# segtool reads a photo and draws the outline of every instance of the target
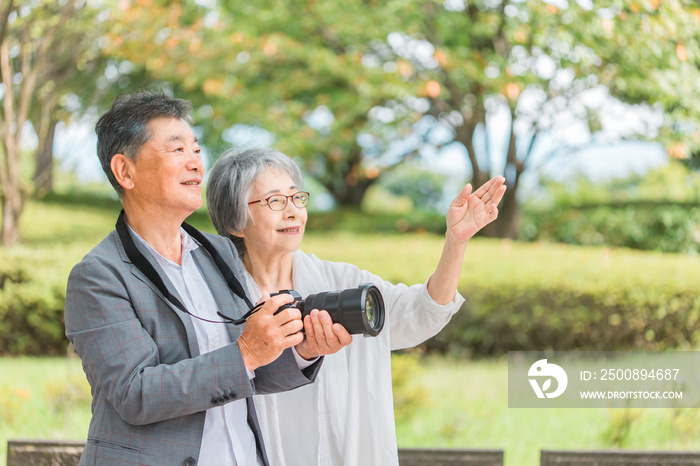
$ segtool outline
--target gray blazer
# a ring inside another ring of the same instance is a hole
[[[248,404],[248,421],[256,436],[260,455],[268,465],[252,400],[254,394],[284,391],[313,382],[320,366],[320,361],[303,371],[299,370],[290,349],[268,366],[256,368],[254,380],[249,380],[237,342],[243,327],[226,324],[233,344],[201,355],[191,318],[170,304],[150,281],[128,259],[117,232],[113,231],[72,269],[68,281],[65,310],[66,334],[80,356],[92,391],[92,414],[86,447],[80,461],[80,465],[194,465],[199,455],[206,409],[245,397]],[[193,251],[193,256],[223,314],[236,319],[248,310],[245,303],[231,292],[225,280],[206,250],[201,247]],[[242,266],[231,240],[204,233],[244,284]],[[159,273],[171,293],[181,300],[174,287],[153,257],[139,241],[134,243]]]

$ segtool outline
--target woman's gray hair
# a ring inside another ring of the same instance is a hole
[[[303,186],[303,179],[301,171],[297,164],[287,156],[278,151],[268,148],[252,148],[244,150],[229,149],[222,154],[211,169],[207,186],[206,193],[209,215],[214,226],[219,234],[230,238],[234,243],[241,257],[246,252],[243,239],[233,234],[242,231],[247,226],[251,213],[248,204],[255,182],[271,168],[289,174],[296,186],[301,190]]]

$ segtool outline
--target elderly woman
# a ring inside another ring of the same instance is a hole
[[[303,191],[302,175],[297,165],[286,156],[272,149],[253,149],[240,152],[232,150],[225,152],[212,168],[207,190],[208,209],[213,223],[219,233],[232,239],[245,265],[249,297],[255,301],[281,289],[294,289],[303,297],[315,293],[356,287],[361,283],[371,282],[381,290],[386,305],[386,325],[377,337],[355,338],[351,344],[332,355],[328,355],[315,383],[286,393],[256,397],[255,401],[268,454],[272,465],[398,465],[392,397],[390,351],[414,346],[439,332],[465,300],[457,291],[466,245],[474,234],[497,217],[497,205],[505,192],[504,177],[495,177],[472,194],[470,185],[465,186],[448,210],[446,240],[437,268],[425,283],[416,285],[392,284],[373,274],[349,264],[325,261],[299,250],[308,214],[309,193]],[[332,327],[340,336],[345,331],[338,323]],[[330,318],[323,312],[320,319]]]

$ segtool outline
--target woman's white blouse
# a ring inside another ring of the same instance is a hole
[[[452,302],[446,305],[437,305],[427,293],[427,283],[409,286],[402,284],[395,285],[350,264],[324,261],[311,254],[295,251],[293,257],[293,288],[304,297],[316,293],[357,287],[361,283],[372,283],[379,288],[384,298],[387,315],[383,331],[376,337],[353,336],[353,343],[334,354],[326,356],[315,383],[284,393],[255,396],[255,404],[271,466],[344,465],[398,465],[398,459],[393,407],[390,351],[414,346],[439,333],[465,300],[458,292]],[[247,274],[247,286],[253,302],[258,302],[262,295],[251,275]]]

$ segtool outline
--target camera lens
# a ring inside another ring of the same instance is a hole
[[[379,312],[377,299],[375,295],[374,290],[370,290],[367,294],[364,308],[368,323],[373,330],[377,331],[381,330],[381,326],[378,326],[379,322],[378,323]]]
[[[297,304],[297,308],[301,310],[304,316],[309,314],[312,309],[327,310],[333,322],[341,324],[351,334],[362,334],[370,336],[377,336],[383,328],[385,317],[384,302],[379,290],[374,284],[361,284],[358,288],[339,291],[324,292],[308,296]]]

